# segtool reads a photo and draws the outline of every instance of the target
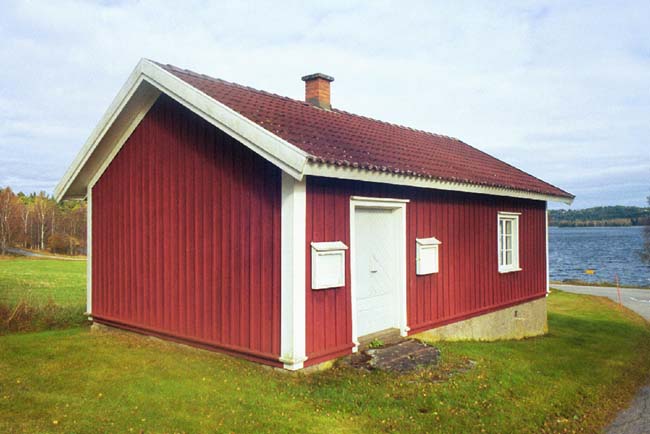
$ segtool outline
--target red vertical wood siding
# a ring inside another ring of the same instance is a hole
[[[349,351],[351,346],[350,256],[355,253],[350,248],[346,257],[346,286],[334,289],[311,290],[310,242],[341,240],[350,247],[350,197],[354,195],[406,199],[411,200],[407,205],[407,321],[412,333],[442,325],[543,296],[546,290],[545,204],[539,201],[492,196],[310,177],[307,186],[307,212],[306,328],[308,365]],[[520,266],[523,271],[498,274],[497,251],[497,215],[499,211],[520,212]],[[441,240],[439,273],[417,277],[415,271],[415,239],[433,236]]]
[[[93,252],[92,265],[93,317],[99,321],[239,354],[268,363],[277,364],[280,351],[280,170],[165,96],[161,96],[127,141],[93,189],[92,232]]]

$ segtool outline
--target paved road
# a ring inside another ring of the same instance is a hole
[[[650,433],[650,385],[640,390],[629,408],[620,413],[615,420],[606,430],[606,434],[645,434]],[[639,289],[621,288],[621,300],[624,305],[642,316],[650,321],[650,290]],[[567,285],[556,285],[552,284],[551,286],[568,292],[583,294],[588,294],[607,297],[618,302],[618,297],[616,288],[608,287],[598,287]]]
[[[33,257],[38,257],[56,259],[62,260],[81,261],[85,260],[85,258],[74,258],[43,254],[17,248],[7,248],[6,250],[10,253],[18,255]]]
[[[640,390],[630,407],[619,414],[615,420],[606,431],[607,434],[645,434],[650,433],[650,386],[646,386]]]
[[[650,322],[650,290],[646,289],[626,288],[621,288],[621,300],[623,305],[636,312]],[[557,284],[551,284],[551,287],[565,291],[574,293],[595,295],[608,297],[618,303],[617,289],[613,287],[602,287],[584,286]]]

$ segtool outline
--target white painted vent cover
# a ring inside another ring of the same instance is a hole
[[[312,289],[321,289],[341,287],[345,285],[345,250],[349,249],[342,241],[335,241],[333,242],[311,242],[312,252]]]
[[[438,273],[439,269],[439,246],[441,243],[438,239],[432,237],[428,238],[416,238],[416,275],[424,275]]]

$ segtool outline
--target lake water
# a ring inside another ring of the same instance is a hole
[[[604,281],[614,282],[617,274],[621,284],[650,286],[650,265],[643,262],[640,256],[644,245],[645,227],[636,226],[632,227],[597,227],[583,228],[549,227],[549,258],[551,279],[560,281],[564,279],[578,279],[591,282]],[[596,272],[592,275],[584,273],[589,268]]]

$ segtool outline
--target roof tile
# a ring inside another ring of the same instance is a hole
[[[568,198],[573,198],[571,194],[522,171],[475,148],[455,138],[388,123],[336,109],[324,110],[305,102],[236,84],[172,66],[159,64],[163,68],[182,80],[307,153],[310,160],[319,163],[412,175],[426,178],[505,188]]]

